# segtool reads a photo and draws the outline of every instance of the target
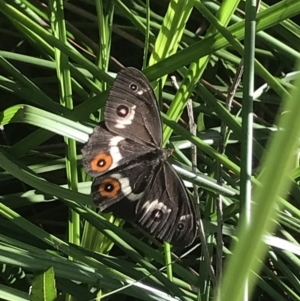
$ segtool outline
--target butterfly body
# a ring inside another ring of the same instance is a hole
[[[196,232],[196,224],[194,207],[181,180],[167,160],[172,151],[162,148],[162,128],[160,116],[156,100],[151,85],[141,72],[133,68],[125,68],[117,76],[107,101],[104,113],[105,121],[100,123],[94,130],[87,143],[82,150],[83,158],[83,165],[88,173],[94,177],[92,192],[94,201],[103,212],[112,212],[117,216],[129,221],[133,221],[159,239],[164,240],[183,247],[190,245],[194,240]]]

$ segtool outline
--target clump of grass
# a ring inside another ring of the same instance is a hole
[[[105,296],[120,295],[131,300],[200,300],[212,298],[222,300],[256,299],[265,300],[300,299],[298,275],[300,250],[298,246],[299,224],[299,163],[297,150],[299,133],[297,122],[299,85],[299,20],[300,4],[298,0],[266,1],[255,7],[255,1],[196,2],[192,1],[98,1],[94,3],[53,1],[45,2],[0,0],[0,29],[2,38],[0,42],[1,135],[0,142],[0,300],[99,300]],[[91,180],[82,169],[80,150],[95,125],[103,119],[103,109],[114,75],[123,65],[140,68],[152,82],[161,105],[164,127],[164,144],[174,148],[172,160],[194,198],[200,213],[204,231],[201,246],[199,237],[189,250],[180,251],[155,241],[135,228],[107,214],[98,214],[90,195]],[[191,119],[195,120],[196,130],[191,134],[188,125]],[[175,75],[178,88],[170,79],[170,75]]]

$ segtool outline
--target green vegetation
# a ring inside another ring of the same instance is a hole
[[[300,300],[300,249],[299,245],[300,223],[299,155],[300,119],[299,90],[300,0],[266,0],[255,7],[256,1],[222,0],[221,4],[215,1],[177,0],[164,1],[146,0],[66,1],[0,0],[0,129],[0,300],[109,300],[262,300]],[[115,218],[111,214],[98,214],[90,194],[91,180],[81,166],[81,149],[95,125],[103,119],[103,108],[115,75],[124,66],[133,66],[142,70],[152,83],[160,103],[164,125],[163,134],[165,146],[174,149],[171,159],[184,180],[200,211],[204,234],[201,244],[199,236],[188,249],[180,250],[156,241],[132,225]],[[196,125],[194,133],[188,126],[193,118]]]

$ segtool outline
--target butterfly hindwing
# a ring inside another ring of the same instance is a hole
[[[111,212],[116,216],[129,221],[136,221],[136,207],[139,201],[143,198],[148,185],[152,180],[155,168],[154,166],[155,162],[151,163],[145,160],[142,164],[136,163],[129,164],[121,168],[117,168],[102,175],[95,178],[92,185],[92,193],[94,201],[102,212]]]
[[[111,212],[116,216],[126,220],[135,222],[154,236],[161,240],[166,241],[178,246],[188,246],[193,242],[195,235],[196,222],[194,218],[194,208],[191,202],[183,202],[179,199],[189,199],[189,198],[179,178],[173,168],[167,162],[163,163],[155,161],[150,162],[146,160],[140,163],[130,164],[125,167],[115,169],[95,178],[92,185],[92,192],[94,200],[102,212]]]
[[[155,175],[145,191],[143,198],[138,203],[136,209],[137,223],[150,232],[154,236],[161,240],[166,241],[178,246],[188,246],[195,240],[196,228],[195,211],[192,200],[191,201],[183,185],[183,183],[171,165],[165,161],[155,168]]]

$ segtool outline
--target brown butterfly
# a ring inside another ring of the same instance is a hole
[[[187,192],[182,181],[167,159],[171,152],[162,148],[162,124],[157,102],[152,88],[146,77],[138,70],[134,68],[124,68],[117,76],[111,89],[104,111],[105,121],[100,123],[94,130],[87,143],[82,149],[83,159],[83,164],[88,174],[94,177],[92,191],[94,201],[103,212],[111,212],[116,216],[128,221],[133,221],[154,236],[159,239],[181,247],[187,247],[194,241],[197,229],[194,205]]]

